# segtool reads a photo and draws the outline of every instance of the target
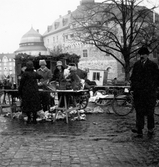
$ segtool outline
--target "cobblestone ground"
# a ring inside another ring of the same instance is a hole
[[[159,117],[156,117],[156,134],[154,138],[150,139],[146,136],[146,127],[145,130],[143,139],[135,139],[130,129],[135,126],[135,117],[134,113],[124,117],[122,117],[107,113],[107,109],[105,106],[103,114],[87,114],[86,121],[71,121],[67,125],[64,120],[59,120],[54,123],[48,122],[42,122],[35,125],[31,124],[27,125],[23,122],[19,120],[12,120],[1,115],[0,118],[0,167],[6,166],[9,167],[130,167],[147,167],[145,166],[155,167],[159,166]],[[95,107],[93,104],[88,107]]]

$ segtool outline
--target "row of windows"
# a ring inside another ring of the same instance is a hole
[[[7,62],[16,61],[14,59],[8,58],[5,56],[1,59],[0,58],[0,62]]]
[[[13,70],[13,67],[8,67],[10,68],[6,67],[3,67],[5,68],[0,67],[0,70]]]
[[[24,44],[21,44],[21,46],[31,46],[29,45],[33,46],[35,44],[33,43],[28,43]]]
[[[12,66],[16,64],[14,62],[12,63],[13,62],[7,63],[6,62],[2,63],[0,62],[0,66],[4,65],[2,66],[9,66],[7,65]]]
[[[65,41],[74,37],[74,34],[69,34],[71,35],[63,35],[63,42],[65,42]],[[52,39],[52,42],[58,42],[59,37],[57,35],[55,38],[55,35]],[[48,38],[47,41],[49,45],[50,40]]]

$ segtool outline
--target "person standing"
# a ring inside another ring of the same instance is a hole
[[[54,71],[53,76],[51,80],[51,81],[55,81],[56,82],[56,86],[59,90],[59,88],[61,84],[61,82],[65,80],[64,75],[64,65],[63,67],[62,61],[57,61],[56,63],[56,67]],[[64,105],[64,100],[62,96],[62,93],[58,93],[58,99],[59,101],[61,97],[62,98],[61,101],[60,105],[58,106],[63,107]]]
[[[57,61],[55,70],[54,71],[53,76],[51,80],[56,82],[58,86],[60,83],[60,81],[64,79],[64,68],[62,64],[62,61]]]
[[[143,137],[144,121],[145,115],[147,118],[147,124],[148,134],[147,132],[148,137],[152,137],[154,134],[155,123],[154,122],[154,110],[156,102],[156,96],[158,77],[158,68],[157,64],[151,61],[148,57],[150,52],[149,51],[147,47],[144,46],[139,49],[138,53],[140,56],[140,60],[135,63],[133,69],[132,74],[130,78],[131,82],[131,89],[133,92],[135,111],[136,109],[136,128],[131,130],[133,133],[137,133],[136,137],[141,138]]]
[[[37,113],[41,108],[40,98],[38,88],[37,79],[41,79],[43,77],[41,76],[35,72],[34,73],[34,69],[33,62],[32,61],[28,61],[26,64],[26,69],[22,75],[18,89],[19,94],[22,100],[22,111],[24,114],[25,112],[28,117],[27,123],[31,123],[31,113],[33,116],[33,123],[36,123]]]
[[[42,76],[42,80],[41,78],[39,84],[38,82],[39,88],[40,88],[44,90],[48,90],[47,85],[50,81],[52,77],[52,73],[50,69],[48,69],[46,65],[47,65],[45,60],[40,60],[39,63],[40,67],[37,71],[38,74]],[[40,95],[43,108],[43,110],[44,112],[48,110],[50,108],[48,108],[50,104],[50,93],[48,92],[41,92]]]

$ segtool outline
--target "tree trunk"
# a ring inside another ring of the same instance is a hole
[[[130,63],[128,62],[126,62],[125,67],[125,81],[129,81],[130,77]]]

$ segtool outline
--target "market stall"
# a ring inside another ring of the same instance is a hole
[[[79,98],[83,99],[83,97],[87,97],[85,95],[85,93],[88,93],[88,90],[45,90],[39,89],[40,92],[48,92],[56,94],[60,93],[61,95],[57,105],[54,109],[55,109],[55,113],[53,117],[52,116],[52,121],[55,122],[58,114],[62,111],[62,112],[66,114],[66,123],[68,123],[68,117],[70,112],[74,110],[76,110],[78,114],[79,119],[80,117],[78,110],[82,109],[82,103],[79,99]],[[11,114],[11,118],[13,118],[13,113],[16,112],[16,107],[20,107],[20,101],[18,91],[17,89],[2,89],[1,92],[5,92],[3,93],[7,95],[8,96],[3,96],[2,102],[0,105],[1,110],[6,105],[11,108],[10,113]],[[61,108],[61,102],[63,98],[64,100],[64,104]],[[7,98],[10,97],[10,100],[6,103],[6,99],[4,98]],[[72,100],[74,101],[70,101],[70,99]],[[88,100],[87,101],[88,103]]]

